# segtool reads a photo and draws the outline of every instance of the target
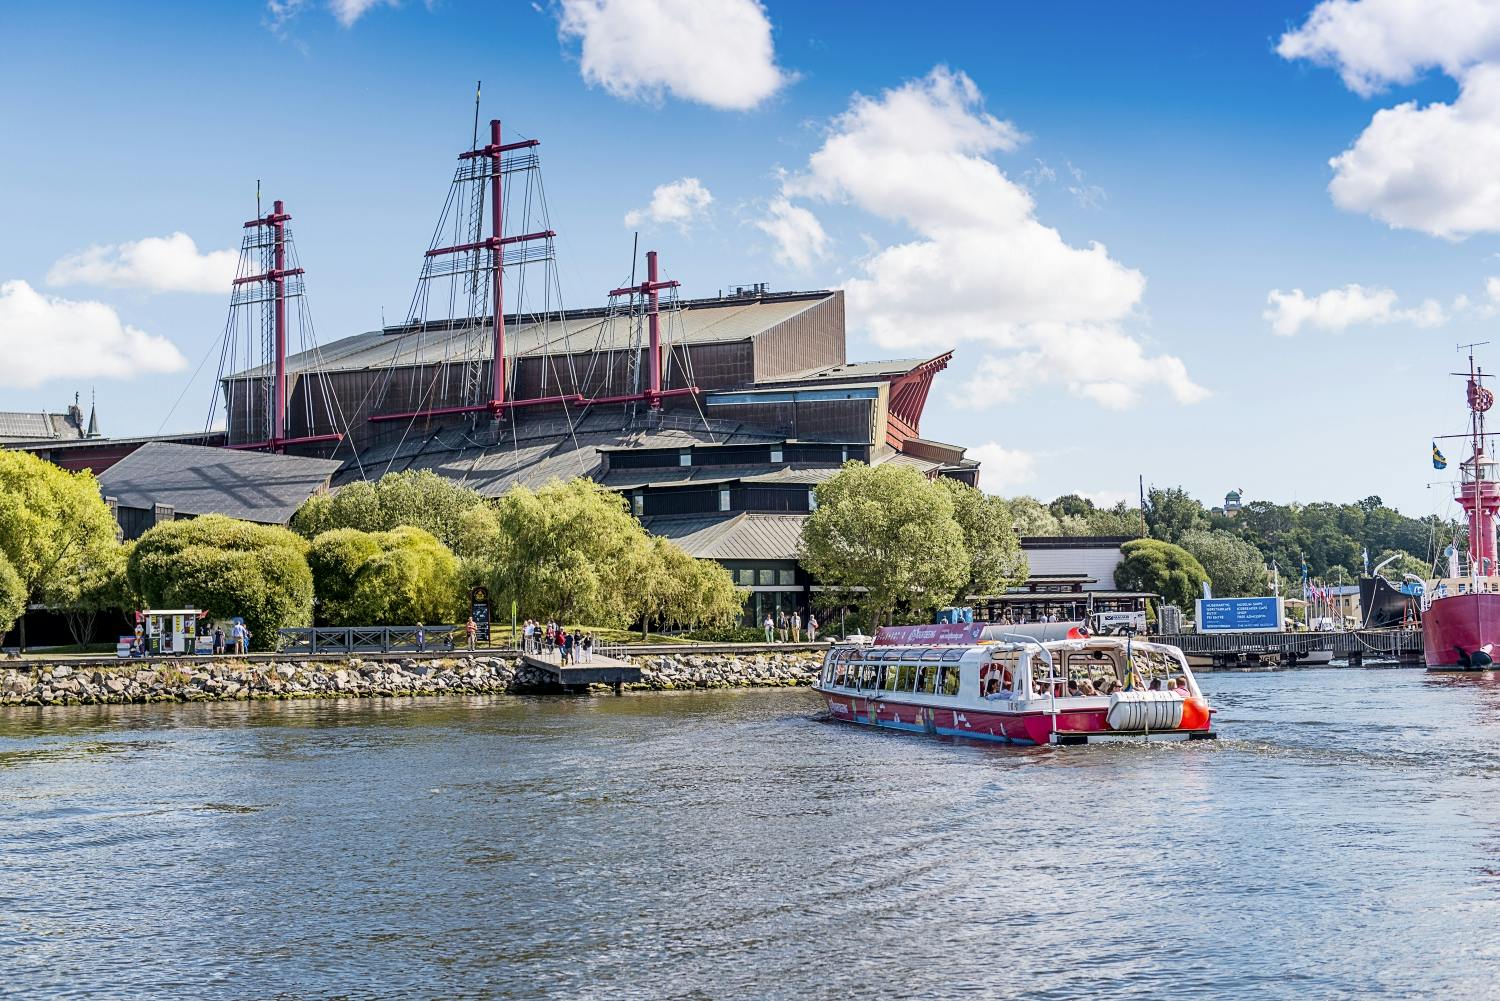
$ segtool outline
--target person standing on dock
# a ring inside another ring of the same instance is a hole
[[[468,619],[465,626],[467,645],[467,649],[472,652],[476,649],[476,644],[478,628],[477,624],[472,615]]]
[[[808,641],[814,643],[817,641],[817,636],[819,624],[814,613],[810,610],[808,615],[807,628]]]
[[[788,617],[784,609],[779,609],[777,616],[777,631],[780,643],[786,643],[789,635]]]
[[[425,625],[419,620],[416,625],[415,635],[417,652],[425,652]]]
[[[794,609],[790,621],[792,643],[800,643],[802,627],[801,614],[800,609]]]
[[[767,612],[763,624],[765,638],[765,642],[769,644],[773,642],[775,637],[774,635],[775,625],[774,621],[770,612]]]

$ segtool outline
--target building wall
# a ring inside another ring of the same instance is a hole
[[[1086,585],[1086,590],[1115,590],[1114,570],[1124,558],[1119,545],[1108,548],[1086,547],[1051,548],[1029,547],[1023,542],[1022,546],[1032,575],[1083,574],[1095,579],[1097,583]]]
[[[802,373],[812,368],[839,365],[846,361],[844,293],[839,292],[781,323],[766,329],[756,337],[753,379],[759,381]]]

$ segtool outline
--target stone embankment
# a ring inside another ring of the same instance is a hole
[[[342,661],[248,662],[231,660],[120,661],[87,666],[47,665],[0,667],[0,705],[80,705],[125,703],[274,700],[320,698],[367,698],[461,694],[494,694],[547,691],[552,686],[544,673],[507,657],[466,656],[449,658],[366,661],[355,657]],[[637,690],[655,690],[809,685],[816,675],[820,659],[815,653],[627,657],[642,668],[643,682],[626,687]]]

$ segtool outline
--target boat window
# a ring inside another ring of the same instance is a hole
[[[944,651],[942,660],[946,661],[961,661],[966,651],[964,648],[957,648]]]
[[[911,664],[893,664],[886,667],[885,672],[885,681],[882,687],[887,690],[894,691],[911,691],[914,686],[916,671],[916,666]]]
[[[944,655],[944,650],[937,648],[927,650],[923,653],[921,659],[925,661],[942,659]]]
[[[931,695],[937,691],[937,680],[940,666],[931,664],[925,664],[921,666],[917,690]]]
[[[959,693],[960,681],[960,664],[944,664],[941,669],[941,676],[938,683],[943,695],[950,696],[955,696]]]

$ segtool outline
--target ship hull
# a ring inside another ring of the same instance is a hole
[[[1500,643],[1500,594],[1472,593],[1435,598],[1423,615],[1422,622],[1425,661],[1428,668],[1442,670],[1475,669],[1463,663],[1463,654],[1471,654]],[[1491,669],[1487,663],[1481,669]]]

